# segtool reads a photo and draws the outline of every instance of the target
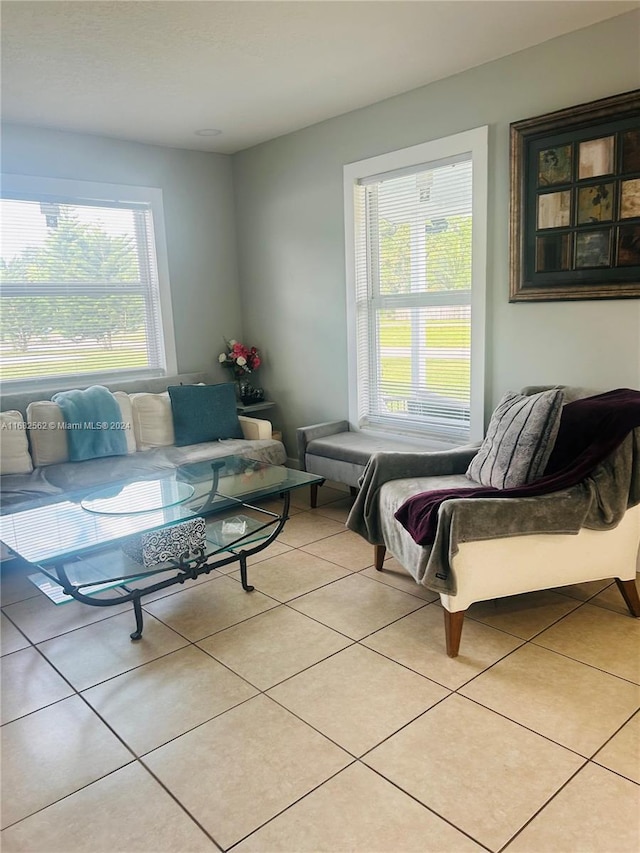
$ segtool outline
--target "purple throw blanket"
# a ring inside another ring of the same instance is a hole
[[[602,394],[577,400],[564,406],[557,438],[543,477],[532,483],[518,487],[500,490],[493,487],[475,487],[424,492],[411,497],[395,512],[395,517],[419,545],[431,545],[435,540],[440,505],[448,499],[481,497],[502,498],[525,498],[546,494],[575,486],[584,479],[619,446],[630,431],[640,426],[640,392],[629,389],[617,389]]]

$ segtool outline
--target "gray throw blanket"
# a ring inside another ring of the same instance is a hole
[[[640,503],[640,427],[629,433],[620,446],[575,487],[534,497],[505,500],[487,497],[446,500],[440,507],[434,544],[422,546],[420,566],[412,568],[416,580],[436,592],[455,594],[455,584],[450,569],[452,557],[458,552],[458,543],[539,533],[577,534],[582,527],[604,530],[616,527],[627,508]],[[347,521],[347,527],[358,533],[373,544],[384,544],[380,523],[380,489],[387,481],[463,474],[479,445],[473,445],[441,453],[377,453],[372,456],[362,477],[360,490]]]

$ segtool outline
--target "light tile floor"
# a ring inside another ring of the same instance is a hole
[[[24,566],[2,565],[2,850],[37,853],[184,853],[221,850],[299,853],[381,852],[460,853],[483,850],[513,853],[636,853],[640,848],[640,620],[631,619],[612,583],[587,584],[474,605],[465,620],[460,656],[453,661],[445,656],[442,610],[435,596],[419,586],[390,558],[381,574],[372,567],[373,548],[343,528],[351,499],[325,485],[318,509],[309,511],[306,492],[295,495],[292,515],[279,541],[249,564],[254,593],[243,592],[234,565],[197,583],[168,589],[146,599],[143,640],[130,642],[133,618],[130,606],[100,609],[73,602],[56,608],[25,579]]]

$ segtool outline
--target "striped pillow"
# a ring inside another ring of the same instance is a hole
[[[467,477],[482,485],[501,489],[517,487],[534,481],[542,476],[552,451],[558,431],[564,394],[562,389],[553,389],[529,396],[509,392],[503,397],[492,415],[486,436],[477,454],[470,463],[466,473]]]

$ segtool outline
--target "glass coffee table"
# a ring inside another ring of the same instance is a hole
[[[230,456],[212,460],[187,464],[166,473],[69,494],[59,501],[18,511],[0,518],[0,540],[13,552],[34,566],[35,573],[28,577],[58,604],[73,599],[94,606],[105,607],[132,601],[136,623],[131,639],[141,639],[143,627],[142,596],[191,579],[237,561],[244,591],[254,590],[247,580],[247,558],[269,546],[280,533],[289,517],[291,492],[307,485],[323,483],[322,477],[241,457]],[[270,505],[275,498],[281,501],[276,510]],[[180,552],[166,556],[173,546]],[[135,560],[122,555],[136,553]]]

